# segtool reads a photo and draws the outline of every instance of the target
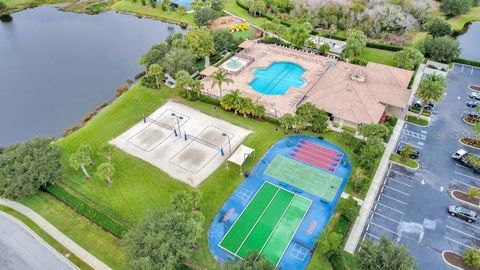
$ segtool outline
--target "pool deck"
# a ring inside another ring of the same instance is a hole
[[[237,56],[241,58],[244,55],[255,59],[252,63],[239,73],[231,76],[234,82],[228,85],[223,85],[223,95],[232,90],[239,89],[244,96],[253,97],[252,99],[258,103],[264,105],[270,115],[280,117],[287,113],[295,113],[298,104],[321,77],[327,69],[324,63],[329,60],[328,58],[313,54],[297,51],[271,44],[256,43],[251,48],[241,51]],[[265,95],[257,92],[250,87],[250,84],[254,78],[253,70],[257,68],[266,68],[275,62],[291,62],[300,65],[306,72],[301,76],[307,83],[302,88],[290,87],[284,95]],[[221,92],[218,87],[212,88],[212,81],[210,77],[205,77],[202,81],[205,87],[204,94],[219,97]]]

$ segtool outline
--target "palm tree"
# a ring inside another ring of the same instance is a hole
[[[427,79],[422,80],[418,88],[416,95],[421,101],[422,105],[417,118],[420,118],[423,112],[425,107],[430,103],[436,103],[440,102],[443,98],[446,86],[445,79],[439,75],[435,75],[425,78]]]
[[[249,113],[250,115],[252,111],[254,107],[254,106],[253,102],[251,98],[241,97],[241,99],[239,101],[238,111],[239,113],[244,115],[245,118]]]
[[[295,115],[294,118],[295,132],[298,133],[302,130],[305,129],[308,123],[306,118],[302,115]]]
[[[233,109],[235,114],[237,113],[240,106],[240,101],[242,97],[240,96],[240,92],[237,88],[236,90],[230,92],[221,98],[220,103],[220,104],[222,108],[228,111]]]
[[[414,150],[413,146],[409,144],[406,144],[402,150],[401,149],[400,155],[400,159],[404,162],[408,160],[412,154],[413,154]]]
[[[190,85],[189,84],[190,89],[187,93],[187,99],[191,101],[193,101],[198,100],[204,88],[203,84],[200,80],[196,79],[195,80],[191,80]]]
[[[218,85],[218,87],[220,91],[220,97],[221,99],[223,95],[222,92],[222,87],[223,83],[226,83],[227,85],[234,82],[233,81],[232,79],[231,79],[229,74],[222,70],[219,70],[212,74],[211,80],[212,78],[212,83],[211,87],[213,88]]]
[[[260,104],[256,104],[258,105],[254,105],[252,112],[252,115],[257,118],[265,118],[266,116],[266,110],[264,106]]]
[[[157,89],[159,89],[160,88],[158,76],[163,72],[163,68],[158,64],[151,64],[148,70],[148,74],[149,76],[153,76],[155,77]]]
[[[90,156],[91,150],[90,146],[86,145],[83,145],[79,147],[79,149],[74,154],[70,156],[69,162],[71,167],[76,170],[80,169],[81,167],[82,171],[87,179],[90,179],[90,175],[86,169],[86,167],[92,164],[93,163]]]
[[[103,163],[98,166],[97,171],[96,173],[98,177],[104,179],[110,184],[113,182],[112,179],[113,175],[115,174],[115,170],[114,166],[110,163]]]
[[[286,114],[282,116],[284,117],[280,118],[280,124],[284,129],[284,133],[287,134],[289,129],[294,125],[295,121],[294,116],[290,114]]]
[[[192,82],[193,81],[190,75],[187,71],[183,70],[179,70],[175,75],[176,83],[176,85],[181,88],[185,91],[185,96],[187,96],[187,88]]]

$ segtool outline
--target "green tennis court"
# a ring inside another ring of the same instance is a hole
[[[298,195],[267,182],[265,182],[238,218],[219,244],[219,246],[236,256],[243,259],[249,252],[256,251],[262,253],[267,259],[275,265],[279,262],[302,221],[310,206],[313,201]]]
[[[277,155],[265,171],[265,174],[284,182],[313,194],[325,200],[330,201],[334,198],[342,181],[340,177],[327,173],[314,167],[284,156]]]

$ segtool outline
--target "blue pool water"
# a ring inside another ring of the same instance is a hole
[[[302,87],[307,83],[301,77],[305,71],[302,67],[294,63],[288,62],[274,62],[267,68],[259,68],[254,70],[253,72],[255,79],[249,85],[256,91],[263,94],[270,95],[283,95],[291,87]]]

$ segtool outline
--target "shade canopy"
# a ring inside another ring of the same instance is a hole
[[[239,165],[242,166],[242,165],[245,161],[255,150],[242,144],[237,149],[228,159],[228,161]]]

